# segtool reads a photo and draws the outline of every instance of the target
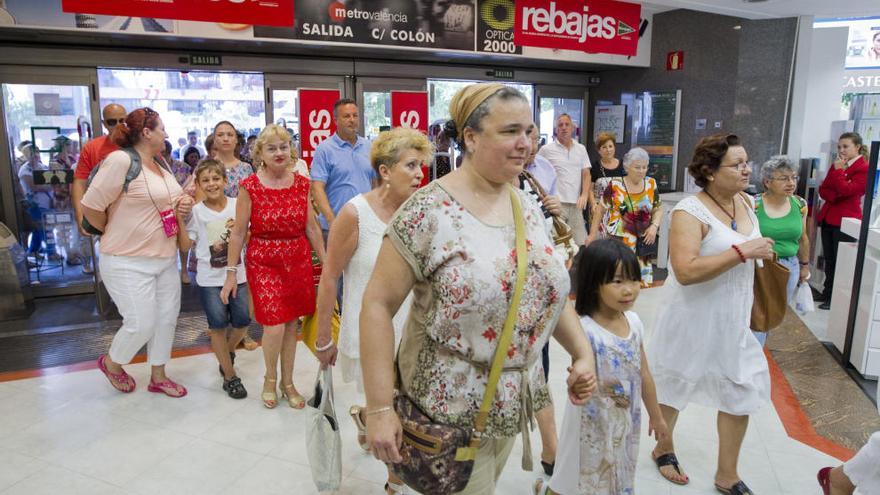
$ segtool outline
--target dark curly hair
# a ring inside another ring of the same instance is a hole
[[[734,134],[715,134],[701,139],[695,148],[691,162],[688,167],[688,171],[699,187],[704,188],[709,184],[709,177],[719,170],[722,161],[729,148],[733,146],[742,146],[739,137]]]

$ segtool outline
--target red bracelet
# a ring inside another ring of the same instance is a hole
[[[742,251],[740,247],[736,245],[732,245],[731,247],[735,250],[740,259],[742,263],[746,263],[747,260]]]

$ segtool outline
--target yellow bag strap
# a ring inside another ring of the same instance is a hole
[[[516,281],[510,306],[494,357],[481,407],[475,419],[473,444],[475,440],[479,440],[480,435],[485,429],[507,353],[512,339],[513,330],[518,316],[518,311],[526,275],[527,261],[527,252],[524,219],[519,198],[514,189],[510,187],[510,194],[515,226],[516,250]]]

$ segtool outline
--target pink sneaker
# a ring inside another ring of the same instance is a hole
[[[106,355],[102,355],[97,361],[98,368],[105,374],[112,386],[121,392],[126,393],[130,393],[134,391],[136,387],[136,384],[133,378],[129,375],[123,369],[121,373],[113,373],[108,370],[105,364]]]
[[[152,377],[150,383],[148,386],[148,392],[163,393],[169,397],[178,398],[185,396],[187,393],[187,389],[181,385],[166,378],[165,381],[158,383],[153,382]]]

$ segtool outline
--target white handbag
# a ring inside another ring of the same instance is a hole
[[[322,371],[319,371],[314,388],[314,395],[308,400],[304,410],[306,415],[306,449],[313,480],[319,492],[338,490],[341,483],[342,472],[341,465],[341,438],[333,401],[332,372],[330,367]]]

